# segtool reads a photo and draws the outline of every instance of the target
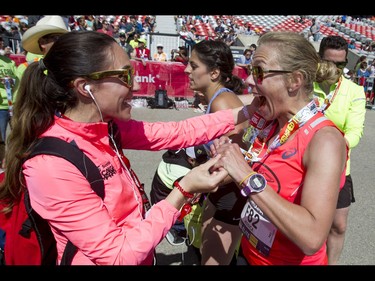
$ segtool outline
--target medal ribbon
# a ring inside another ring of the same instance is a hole
[[[324,102],[321,106],[319,103],[319,99],[316,97],[314,97],[314,100],[317,106],[318,106],[318,110],[322,112],[324,115],[324,113],[329,107],[333,102],[337,94],[341,84],[342,78],[342,76],[340,76],[336,87],[334,91],[332,91],[328,94],[324,100]]]
[[[254,133],[250,139],[252,142],[248,151],[245,151],[244,155],[246,160],[250,163],[256,161],[258,161],[263,158],[275,149],[285,143],[293,133],[297,131],[301,127],[312,117],[318,112],[318,108],[314,100],[312,100],[285,124],[269,147],[267,149],[266,153],[259,160],[258,156],[262,150],[259,151],[259,144],[256,144],[256,140],[260,142],[260,139],[263,139],[262,143],[261,148],[262,149],[265,143],[272,135],[278,124],[274,121],[270,122],[263,130],[256,129],[259,131]],[[258,128],[257,124],[254,125],[253,128]],[[256,118],[253,120],[261,120],[260,118]],[[254,138],[254,140],[251,139]]]

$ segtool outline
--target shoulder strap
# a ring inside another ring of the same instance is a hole
[[[85,155],[81,149],[79,149],[75,142],[69,143],[61,139],[54,137],[44,137],[39,139],[37,143],[33,148],[28,158],[28,159],[41,154],[46,154],[61,157],[75,165],[87,179],[93,189],[103,200],[105,195],[103,178],[102,178],[98,168],[92,161],[92,160]],[[77,247],[73,245],[70,241],[68,241],[62,258],[61,265],[70,265],[74,256],[77,251]],[[25,204],[27,208],[31,209],[30,202],[28,196],[25,196]]]
[[[207,106],[206,113],[210,113],[211,107],[212,104],[215,98],[219,95],[224,92],[233,92],[233,91],[229,89],[224,87],[225,88],[220,88],[213,96],[210,100],[208,105]]]
[[[76,166],[80,171],[88,180],[93,190],[103,199],[105,195],[104,192],[104,188],[103,179],[100,174],[99,170],[92,160],[85,155],[78,147],[75,142],[69,143],[61,139],[54,137],[42,137],[38,142],[33,148],[31,153],[28,158],[31,158],[37,155],[43,154],[47,154],[56,156],[61,157],[67,160]]]

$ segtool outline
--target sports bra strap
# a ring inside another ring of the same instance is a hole
[[[209,104],[208,105],[205,113],[207,114],[211,112],[210,111],[211,105],[214,99],[220,94],[224,92],[233,92],[233,91],[229,89],[224,87],[225,88],[221,88],[216,92],[215,93],[209,102]]]

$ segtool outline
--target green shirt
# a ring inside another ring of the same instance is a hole
[[[7,110],[9,106],[8,105],[8,101],[7,94],[4,83],[1,79],[4,78],[9,77],[15,79],[15,82],[12,88],[14,90],[17,85],[19,80],[16,75],[16,65],[14,61],[9,58],[10,57],[0,55],[0,98],[1,96],[0,105],[0,110]],[[12,100],[13,102],[14,100],[14,96]]]
[[[43,59],[43,55],[35,54],[28,52],[26,56],[26,62],[19,64],[17,68],[16,69],[16,76],[18,77],[19,81],[21,81],[23,74],[28,66],[33,62],[39,61],[42,57]],[[19,84],[18,84],[16,88],[14,89],[13,100],[15,100],[16,96],[17,96]]]
[[[332,103],[325,112],[325,116],[335,123],[338,128],[342,130],[349,145],[349,157],[346,169],[346,175],[350,175],[350,155],[351,149],[357,146],[363,134],[366,110],[366,99],[363,86],[358,85],[343,76],[341,76],[342,81]],[[326,95],[320,87],[318,83],[314,82],[314,97],[318,99],[320,105],[324,102]],[[331,85],[330,92],[335,91],[338,83]]]

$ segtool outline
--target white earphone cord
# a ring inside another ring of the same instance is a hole
[[[100,114],[101,121],[104,122],[104,120],[99,106],[89,87],[85,87],[86,91],[87,90],[95,104]]]
[[[104,122],[102,114],[100,109],[95,99],[93,99],[96,106],[97,107],[100,114],[101,121]]]

